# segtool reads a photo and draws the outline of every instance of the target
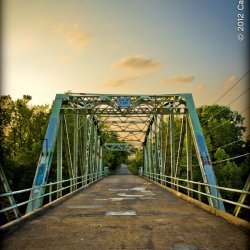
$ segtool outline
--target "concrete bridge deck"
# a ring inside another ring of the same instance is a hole
[[[119,175],[110,176],[80,192],[57,207],[48,211],[43,215],[26,223],[19,229],[2,240],[1,249],[114,249],[183,249],[193,250],[198,249],[248,249],[249,239],[247,233],[224,220],[200,209],[153,184],[137,176],[120,174],[128,171],[123,168]]]

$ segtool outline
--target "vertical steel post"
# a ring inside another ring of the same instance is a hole
[[[62,186],[62,170],[63,166],[62,165],[63,161],[62,157],[62,150],[63,132],[63,117],[64,116],[60,115],[60,122],[57,139],[57,190],[61,190],[59,191],[57,191],[57,198],[61,197],[62,195],[62,190],[61,192]]]
[[[147,169],[149,173],[151,168],[150,163],[150,157],[149,153],[150,155],[149,148],[149,135],[147,138],[146,146],[145,144],[147,154],[145,155],[147,156],[146,160],[147,164]]]
[[[163,163],[163,133],[164,123],[163,116],[161,113],[159,124],[159,132],[160,140],[160,144],[158,152],[159,164],[160,171],[160,175],[164,174],[163,173],[163,165],[162,167]]]
[[[101,146],[100,149],[100,156],[99,165],[100,175],[103,171],[103,165],[102,161],[103,155],[103,146]]]
[[[170,125],[169,126],[170,122],[170,117],[168,116],[167,126],[166,128],[165,143],[164,157],[163,166],[163,174],[166,175],[167,173],[167,161],[169,146],[168,147],[169,143]]]
[[[88,119],[87,115],[84,115],[84,119],[83,134],[83,158],[84,178],[85,180],[84,185],[88,184],[87,183],[87,171],[88,173],[87,168],[87,149],[88,133]]]
[[[64,121],[64,136],[63,136],[65,148],[65,154],[67,161],[68,171],[70,179],[70,192],[74,191],[73,190],[73,180],[74,174],[73,169],[73,165],[71,153],[71,149],[70,144],[68,131],[67,120],[65,115],[63,115]]]
[[[148,172],[148,163],[147,158],[148,160],[147,151],[147,142],[143,147],[143,170],[144,172]]]
[[[189,180],[193,181],[192,166],[192,141],[190,129],[188,125],[187,118],[188,120],[187,116],[185,117],[186,121],[186,153],[187,171],[187,180]],[[192,189],[193,189],[193,183],[188,183],[188,185],[186,185]],[[193,192],[188,190],[188,195],[192,195],[190,196],[193,197]]]
[[[162,137],[161,140],[161,149],[162,165],[162,173],[164,176],[165,172],[165,165],[164,167],[165,161],[165,156],[166,158],[165,151],[165,146],[166,148],[165,142],[165,138],[166,134],[165,127],[164,117],[162,114],[162,122],[161,137]]]
[[[84,120],[82,116],[79,119],[79,166],[80,172],[79,176],[83,177],[81,178],[82,184],[83,186],[84,176],[83,178],[84,172],[84,153],[83,149],[84,145],[83,147],[84,141],[84,133],[83,128],[82,130],[85,121]]]
[[[86,185],[89,181],[89,178],[91,162],[90,160],[91,158],[91,144],[92,128],[92,116],[90,116],[89,115],[88,120],[86,124],[87,137],[86,144]]]
[[[101,145],[100,139],[100,135],[98,135],[97,140],[97,145],[96,160],[96,173],[97,179],[101,172],[100,169],[100,153],[101,147],[100,143]]]
[[[182,158],[183,146],[185,137],[186,129],[184,117],[183,115],[182,117],[181,129],[180,133],[178,149],[176,162],[175,173],[175,177],[179,177],[180,173],[180,163]]]
[[[95,140],[95,130],[93,118],[92,116],[91,123],[91,128],[90,143],[90,158],[89,156],[90,162],[90,166],[91,178],[91,182],[93,182],[94,167],[93,163],[94,165],[94,156]]]
[[[78,178],[77,180],[78,174],[78,161],[79,151],[78,153],[79,147],[79,116],[80,115],[76,114],[74,116],[74,137],[73,154],[73,160],[74,178],[74,187],[75,191],[77,188],[77,184]]]
[[[175,132],[174,115],[172,109],[170,112],[170,143],[171,160],[171,177],[175,177]],[[171,185],[171,188],[174,188],[174,185]],[[173,181],[173,179],[171,179],[171,184]]]
[[[150,152],[150,159],[151,171],[150,171],[152,175],[154,172],[154,166],[153,162],[154,158],[153,151],[153,137],[151,129],[150,131],[149,138],[150,136],[149,144],[150,148],[149,146]]]
[[[93,151],[93,167],[94,179],[96,179],[97,173],[97,156],[98,144],[98,140],[97,129],[95,126],[94,132],[94,136]]]
[[[158,149],[159,151],[159,134],[158,121],[158,117],[156,114],[154,117],[154,133],[155,143],[154,147],[155,157],[154,155],[155,161],[155,170],[157,174],[160,173],[159,164]]]

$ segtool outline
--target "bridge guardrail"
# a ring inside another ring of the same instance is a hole
[[[242,190],[212,185],[205,183],[188,180],[169,176],[156,173],[142,171],[142,169],[140,169],[139,174],[140,175],[145,177],[150,180],[161,184],[165,186],[169,186],[168,185],[177,191],[179,191],[179,189],[183,189],[187,191],[186,193],[187,195],[193,197],[192,192],[196,193],[197,195],[198,200],[202,202],[202,200],[201,195],[223,201],[223,202],[228,203],[232,205],[235,205],[236,209],[237,207],[244,208],[250,210],[250,206],[244,204],[239,202],[237,202],[220,197],[219,195],[215,196],[202,191],[202,187],[208,186],[209,187],[213,187],[217,189],[215,190],[220,190],[237,193],[241,194],[250,195],[250,192]],[[192,188],[195,184],[197,187],[197,189]],[[235,213],[234,216],[237,217],[239,213]],[[181,182],[186,183],[185,187],[184,184],[180,184]]]
[[[13,209],[18,208],[27,204],[31,201],[42,198],[43,197],[47,197],[48,195],[48,202],[44,204],[44,205],[49,203],[65,195],[88,185],[96,181],[109,175],[109,172],[106,168],[104,171],[97,173],[90,173],[90,174],[64,180],[56,182],[52,182],[42,185],[41,186],[41,187],[45,187],[48,192],[45,192],[43,196],[40,196],[33,199],[28,199],[27,201],[21,202],[9,207],[6,207],[0,210],[0,213],[4,213]],[[7,193],[2,193],[0,194],[0,198],[9,196],[13,195],[22,194],[28,192],[34,192],[35,188],[37,187],[33,187],[31,188],[14,191]],[[69,183],[69,185],[63,186],[59,189],[53,190],[54,188],[53,187],[58,185],[59,184],[64,185],[62,184]],[[62,194],[62,191],[66,190],[69,189],[69,192],[65,192],[65,194]],[[56,199],[52,199],[54,194],[57,194],[55,198]]]

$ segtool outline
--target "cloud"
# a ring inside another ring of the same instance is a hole
[[[175,75],[173,76],[172,76],[169,78],[164,79],[163,82],[166,83],[186,83],[193,82],[195,78],[194,76],[190,75]]]
[[[146,58],[142,56],[138,55],[134,56],[130,56],[123,58],[117,62],[113,63],[112,67],[115,68],[127,69],[134,70],[143,70],[150,71],[159,69],[161,63],[150,58]]]
[[[56,35],[64,41],[67,46],[78,49],[82,49],[87,47],[90,45],[91,41],[91,36],[85,31],[83,29],[78,23],[76,23],[72,25],[66,24],[61,24],[56,27],[55,31]]]
[[[137,77],[139,76],[130,76],[132,77],[127,77],[114,80],[109,80],[103,84],[104,86],[111,87],[117,87],[127,85],[131,83],[131,81],[133,81],[139,78]]]

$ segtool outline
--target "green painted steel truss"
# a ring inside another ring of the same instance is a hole
[[[70,93],[68,94],[58,94],[55,99],[36,172],[33,185],[34,189],[30,196],[30,202],[26,211],[29,212],[42,206],[43,198],[39,198],[44,194],[44,189],[40,186],[48,182],[51,166],[57,169],[56,176],[60,190],[60,182],[65,174],[72,178],[98,172],[103,170],[102,158],[104,150],[126,150],[130,151],[139,150],[143,151],[144,160],[143,169],[148,172],[163,174],[167,174],[173,177],[183,177],[189,180],[193,180],[193,168],[198,164],[202,182],[216,186],[216,179],[211,162],[202,130],[191,94],[142,95],[79,94]],[[104,141],[103,131],[116,133],[120,140],[119,144],[109,144]],[[209,205],[224,210],[223,202],[209,197]],[[214,187],[206,187],[206,192],[214,196],[220,196],[219,191]],[[53,154],[56,148],[57,153]]]
[[[103,150],[114,151],[124,151],[131,152],[131,153],[135,151],[134,147],[132,145],[125,143],[105,143],[103,146]]]

